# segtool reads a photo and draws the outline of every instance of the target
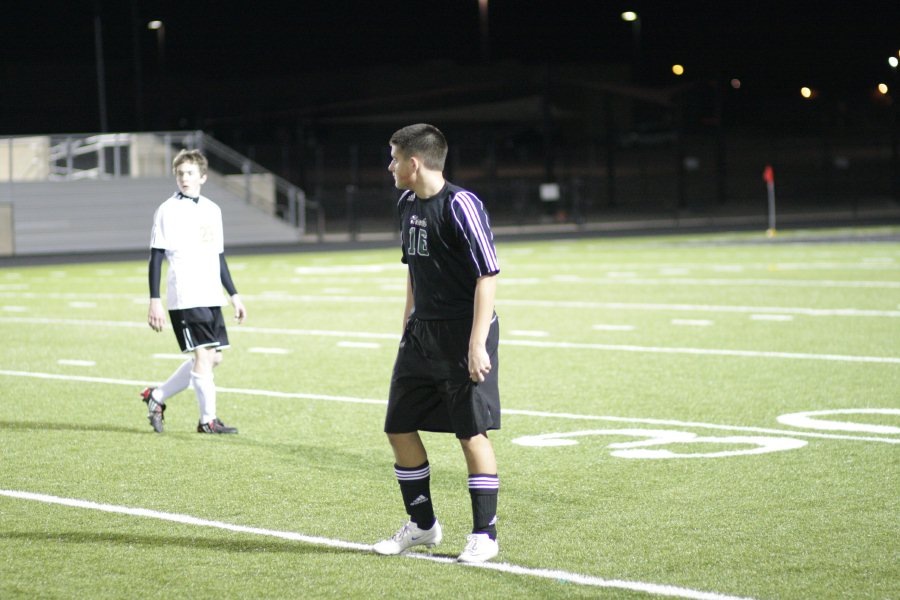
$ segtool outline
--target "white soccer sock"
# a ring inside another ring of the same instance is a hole
[[[198,401],[200,413],[200,421],[204,424],[216,419],[216,389],[213,375],[200,375],[191,371],[190,376]]]
[[[189,386],[191,379],[191,374],[194,362],[193,358],[187,360],[179,366],[165,382],[154,390],[152,395],[155,401],[165,403],[166,399],[184,390]]]

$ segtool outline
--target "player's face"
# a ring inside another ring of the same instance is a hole
[[[201,187],[206,181],[207,177],[205,174],[201,175],[199,166],[191,162],[185,162],[178,165],[175,171],[177,185],[182,194],[193,197],[199,196]]]
[[[391,159],[388,169],[393,175],[395,182],[395,186],[399,189],[412,189],[416,174],[416,167],[415,162],[412,158],[407,158],[393,145],[391,145]]]

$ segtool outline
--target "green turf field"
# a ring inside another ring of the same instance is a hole
[[[148,328],[146,261],[0,268],[0,598],[618,598],[899,599],[900,595],[900,308],[900,229],[787,232],[772,244],[762,233],[498,243],[503,429],[491,435],[500,462],[500,557],[486,568],[456,565],[471,521],[463,456],[452,436],[427,434],[434,500],[445,534],[443,545],[411,557],[377,557],[368,546],[395,531],[405,520],[382,426],[386,394],[401,323],[406,280],[397,249],[230,257],[230,268],[250,314],[247,323],[229,326],[232,344],[216,374],[221,420],[240,428],[238,436],[198,436],[196,399],[190,390],[169,400],[165,434],[153,433],[138,394],[145,385],[161,383],[180,363],[173,334]],[[865,242],[871,234],[893,233],[895,241]]]

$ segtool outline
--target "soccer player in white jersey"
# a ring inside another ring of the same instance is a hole
[[[167,286],[167,306],[171,323],[182,353],[192,355],[160,387],[148,387],[140,394],[148,409],[148,419],[156,432],[162,433],[166,400],[192,384],[198,401],[200,416],[196,432],[214,434],[234,434],[238,429],[225,425],[216,415],[216,389],[212,371],[222,360],[222,349],[230,346],[221,307],[224,303],[222,288],[228,293],[237,323],[242,323],[248,314],[234,285],[225,259],[222,217],[220,207],[199,192],[207,179],[208,161],[198,150],[181,150],[173,160],[173,169],[179,191],[160,205],[154,216],[150,247],[149,276],[150,299],[148,317],[149,326],[157,332],[163,331],[166,319],[160,295],[161,268],[164,258],[168,263]]]
[[[471,563],[488,561],[498,554],[496,519],[499,484],[496,459],[487,431],[500,428],[498,365],[499,324],[494,308],[498,264],[488,217],[480,200],[472,193],[443,179],[443,170],[448,148],[445,137],[434,125],[418,124],[399,129],[390,139],[391,161],[389,168],[401,193],[398,205],[401,229],[402,260],[408,267],[404,328],[391,380],[385,427],[395,458],[394,468],[409,521],[390,538],[374,544],[374,551],[387,555],[399,554],[417,545],[432,546],[442,541],[442,530],[434,512],[430,489],[430,464],[419,431],[453,432],[460,442],[467,465],[473,527],[458,561]]]

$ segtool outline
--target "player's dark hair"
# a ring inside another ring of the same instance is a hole
[[[198,150],[193,150],[183,149],[173,158],[173,173],[176,171],[178,166],[183,163],[189,162],[197,165],[201,175],[206,175],[208,170],[208,159]]]
[[[389,143],[407,158],[414,156],[420,158],[428,169],[439,171],[443,171],[448,149],[447,141],[442,132],[437,128],[428,124],[420,123],[401,128],[392,135]]]

